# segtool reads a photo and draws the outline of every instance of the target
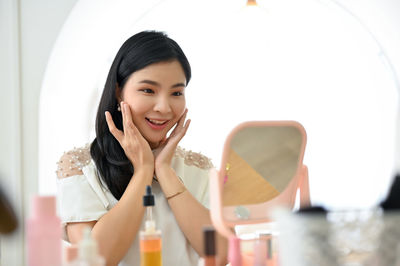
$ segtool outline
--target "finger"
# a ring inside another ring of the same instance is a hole
[[[121,110],[123,122],[123,130],[126,135],[126,133],[128,128],[127,121],[128,123],[126,112],[126,106],[127,104],[125,102],[121,101]]]
[[[117,140],[120,144],[123,137],[123,133],[116,127],[114,122],[113,121],[111,114],[107,111],[106,110],[105,115],[107,124],[110,132]]]
[[[191,121],[189,118],[185,123],[183,127],[182,125],[181,131],[180,129],[178,133],[177,131],[177,133],[178,142],[184,137],[187,131]]]
[[[161,140],[160,145],[164,145],[167,141],[167,138],[165,137]]]
[[[188,119],[185,124],[184,129],[184,135],[185,135],[190,125],[191,121],[191,119]]]
[[[135,135],[140,134],[140,133],[135,125],[133,121],[131,110],[129,104],[124,103],[124,113],[126,130],[126,134],[133,135]]]
[[[178,122],[178,126],[183,127],[188,111],[188,109],[185,109],[185,110]]]
[[[175,127],[172,132],[171,131],[170,137],[172,137],[180,132],[180,129],[181,131],[183,127],[185,122],[186,117],[188,110],[189,109],[185,109],[184,113],[182,115],[178,121]]]
[[[191,122],[191,119],[188,119],[185,124],[184,126],[181,134],[182,134],[181,138],[182,140],[183,136],[185,136]]]
[[[177,145],[185,135],[187,131],[191,121],[192,120],[188,119],[183,127],[172,136],[171,135],[168,142],[174,144],[172,145]]]

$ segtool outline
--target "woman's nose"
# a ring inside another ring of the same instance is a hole
[[[171,112],[171,108],[169,100],[165,97],[158,97],[156,101],[154,106],[154,110],[161,113],[167,113]]]

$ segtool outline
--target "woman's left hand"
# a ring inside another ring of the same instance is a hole
[[[162,142],[160,146],[154,151],[155,161],[155,171],[157,176],[157,172],[161,169],[166,166],[171,168],[171,162],[177,146],[180,141],[185,135],[188,129],[191,120],[189,119],[185,122],[186,117],[188,109],[187,108],[182,115],[174,129],[168,138]]]

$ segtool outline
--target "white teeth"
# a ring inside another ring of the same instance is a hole
[[[151,123],[159,125],[161,125],[165,123],[165,121],[159,121],[148,119]]]

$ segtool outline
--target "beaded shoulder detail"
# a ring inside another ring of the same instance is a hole
[[[76,148],[67,152],[64,152],[60,159],[57,163],[57,171],[56,171],[58,178],[65,178],[70,176],[79,175],[83,175],[82,168],[90,163],[91,159],[90,152],[90,144],[86,144],[84,147]]]
[[[211,161],[211,159],[199,153],[193,152],[190,150],[186,150],[178,146],[175,152],[175,155],[180,157],[184,159],[184,163],[187,165],[192,166],[192,165],[197,167],[201,169],[209,169],[213,167],[214,167]]]

